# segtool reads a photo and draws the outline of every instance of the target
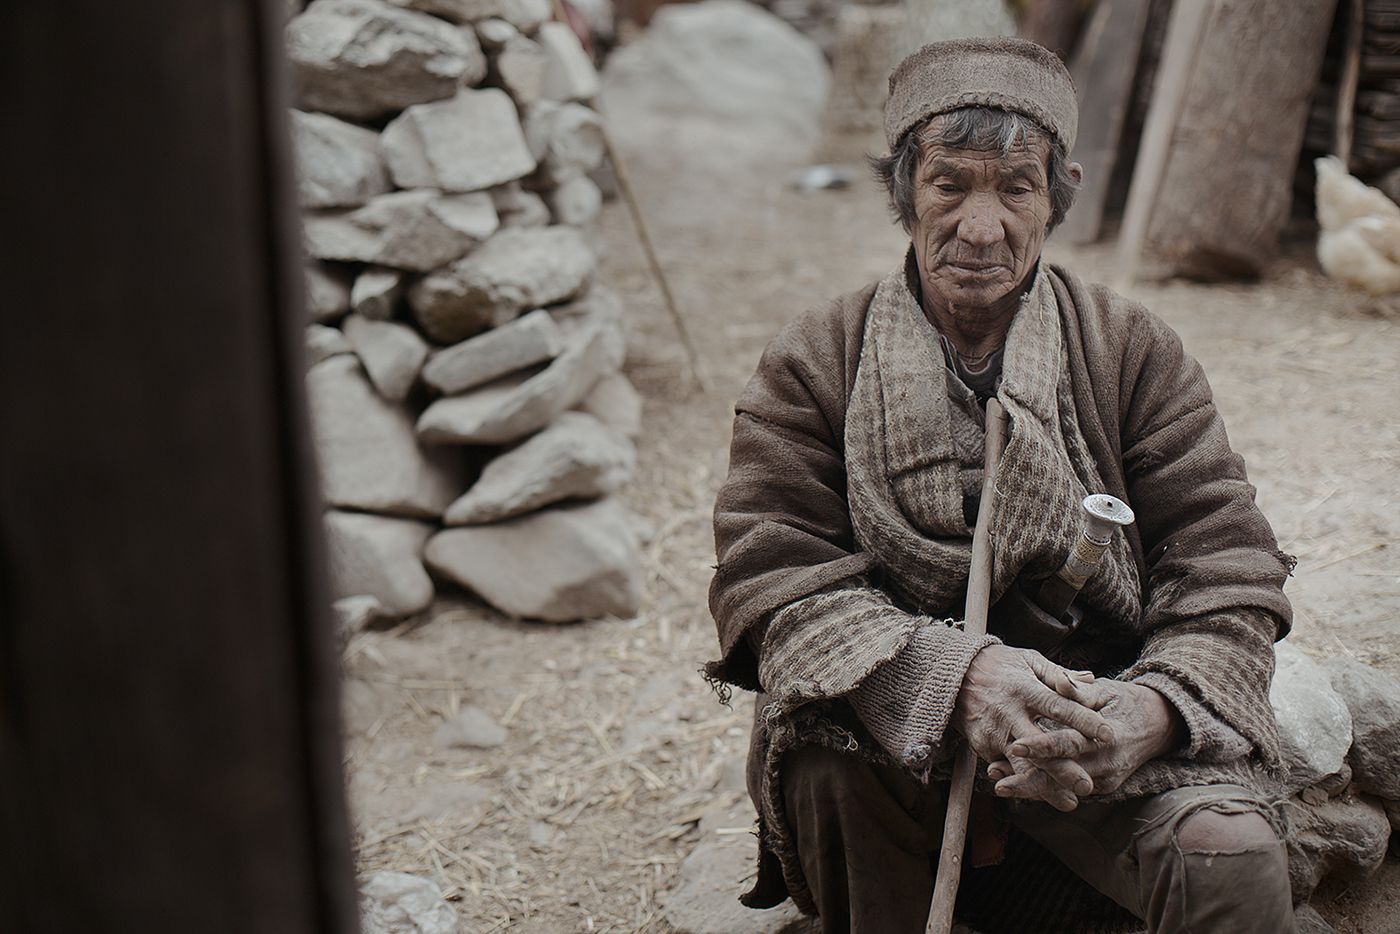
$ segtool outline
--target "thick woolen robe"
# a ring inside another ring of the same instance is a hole
[[[842,698],[899,653],[917,630],[937,647],[930,685],[933,759],[946,761],[955,747],[947,723],[967,666],[986,640],[974,640],[952,625],[965,597],[970,535],[958,472],[966,470],[967,445],[947,411],[958,397],[915,295],[917,277],[908,258],[881,281],[808,312],[780,330],[737,403],[729,473],[714,507],[718,564],[709,595],[722,652],[705,670],[714,682],[760,693],[750,753],[749,786],[760,816],[760,876],[744,903],[763,908],[791,896],[804,911],[814,911],[783,816],[780,773],[783,754],[798,744],[816,742],[893,763]],[[1168,758],[1147,763],[1114,796],[1146,795],[1187,784],[1252,781],[1278,763],[1278,738],[1268,698],[1275,640],[1287,633],[1292,617],[1281,587],[1292,567],[1255,504],[1242,461],[1230,448],[1203,372],[1170,328],[1138,304],[1043,261],[1008,335],[1000,398],[1013,419],[999,483],[993,600],[1019,576],[1044,577],[1064,562],[1078,525],[1077,500],[1089,491],[1123,498],[1137,514],[1082,595],[1101,636],[1134,645],[1137,659],[1120,678],[1170,678],[1209,712],[1253,744],[1250,758],[1218,765]]]

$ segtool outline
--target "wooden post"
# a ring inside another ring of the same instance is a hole
[[[1060,229],[1060,235],[1076,244],[1091,243],[1098,239],[1134,89],[1134,80],[1150,9],[1150,0],[1117,0],[1097,5],[1081,39],[1071,69],[1079,96],[1080,112],[1078,140],[1072,158],[1083,166],[1084,180],[1073,207]]]
[[[0,344],[0,841],[0,931],[353,934],[358,928],[337,714],[338,660],[319,540],[319,508],[302,394],[302,287],[282,80],[284,2],[78,1],[6,4],[0,18],[0,95],[7,128],[0,158],[7,235],[0,260],[7,312]]]

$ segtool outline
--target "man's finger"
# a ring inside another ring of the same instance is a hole
[[[1047,696],[1041,700],[1038,713],[1080,732],[1085,738],[1102,742],[1111,742],[1114,736],[1113,730],[1109,723],[1097,710],[1061,695],[1047,692]]]
[[[1078,798],[1072,791],[1061,786],[1045,773],[1037,769],[1031,768],[1014,774],[997,782],[994,789],[998,796],[1037,800],[1043,801],[1061,811],[1072,811],[1078,804]],[[1012,762],[1019,767],[1022,763],[1016,763]]]
[[[1061,759],[1076,759],[1097,750],[1099,746],[1076,730],[1055,730],[1028,735],[1015,741],[1010,749],[1012,755],[1035,760],[1056,758]]]

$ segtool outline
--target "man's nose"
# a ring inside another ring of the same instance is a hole
[[[993,198],[978,194],[974,194],[966,199],[958,225],[958,238],[972,246],[983,247],[994,245],[1004,239],[1004,231],[999,212]]]

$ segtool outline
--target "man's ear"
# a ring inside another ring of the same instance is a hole
[[[1067,167],[1070,174],[1073,178],[1076,185],[1080,184],[1082,181],[1082,165],[1076,162],[1071,162]]]

